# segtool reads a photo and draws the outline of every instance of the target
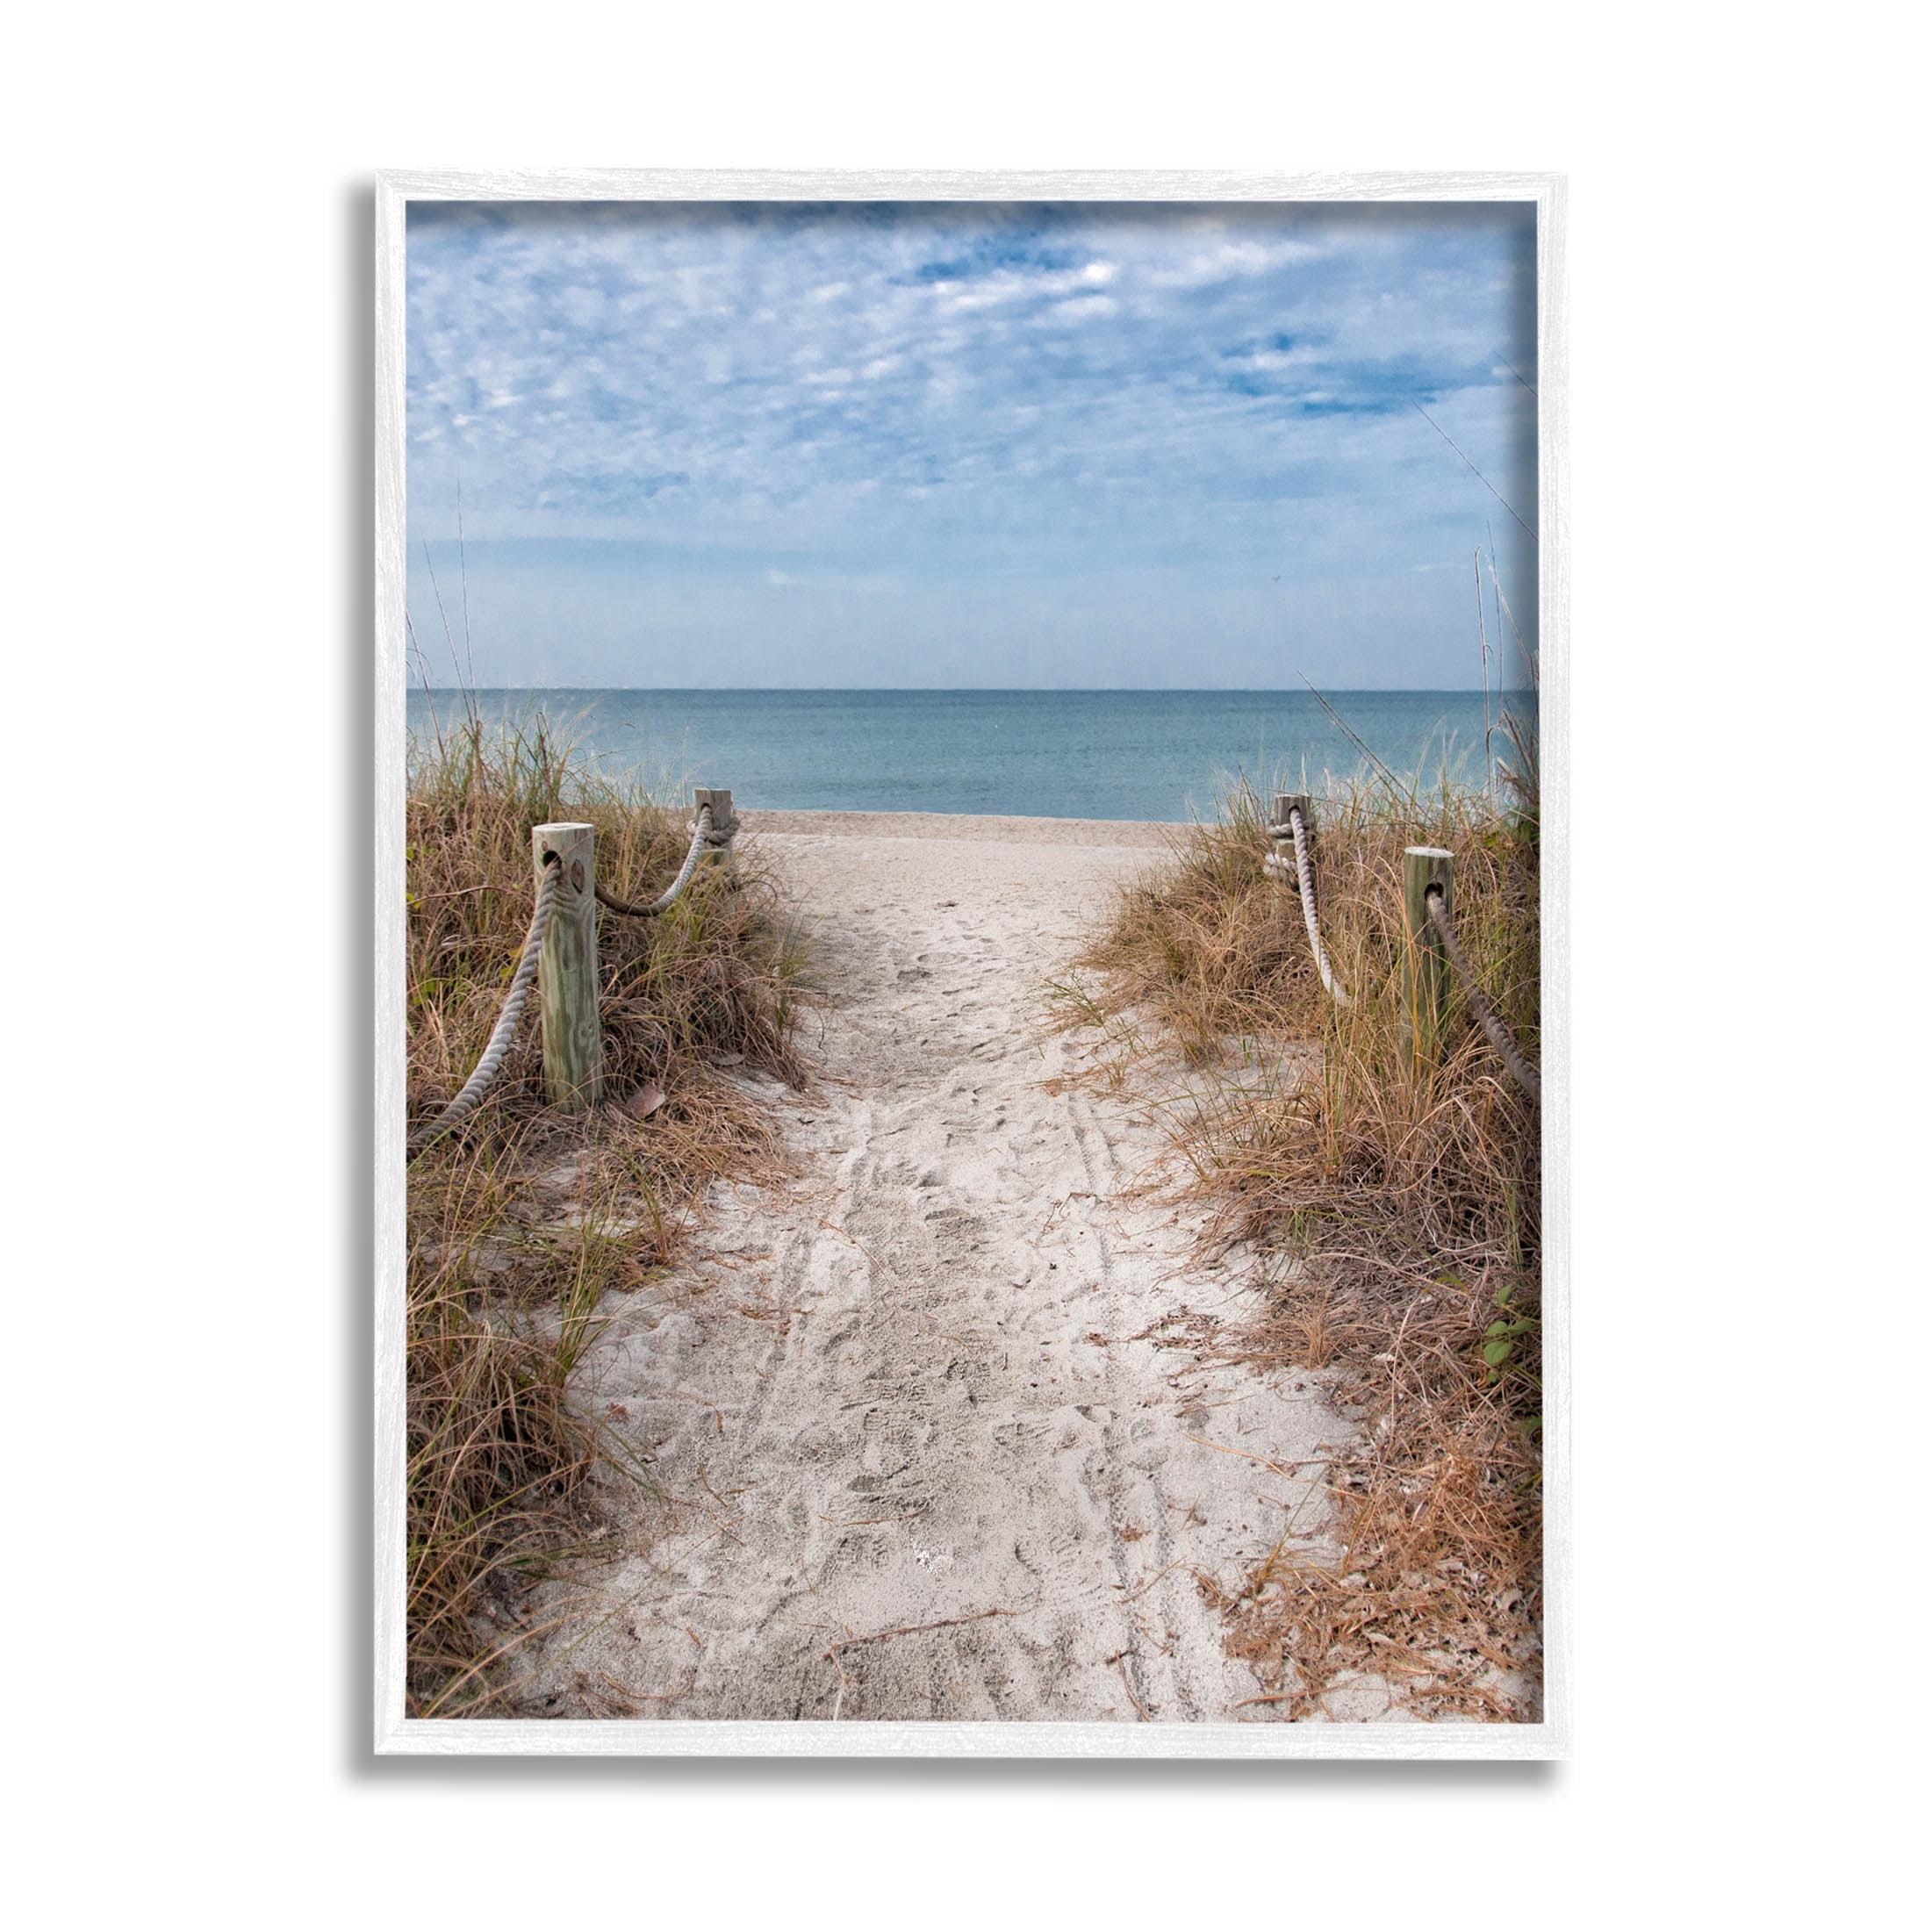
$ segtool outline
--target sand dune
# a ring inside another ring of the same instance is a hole
[[[1082,921],[1163,842],[1167,828],[904,815],[746,813],[744,822],[813,915],[827,998],[815,1091],[781,1107],[801,1178],[773,1188],[722,1188],[695,1252],[670,1281],[620,1306],[580,1384],[646,1455],[664,1497],[647,1509],[610,1486],[621,1520],[608,1568],[550,1597],[578,1612],[542,1648],[525,1707],[532,1713],[786,1719],[1228,1720],[1257,1684],[1229,1658],[1198,1577],[1230,1583],[1281,1537],[1319,1537],[1321,1446],[1347,1433],[1314,1376],[1214,1370],[1148,1331],[1190,1310],[1228,1310],[1233,1272],[1194,1259],[1191,1221],[1160,1195],[1162,1134],[1146,1113],[1076,1079],[1088,1047],[1044,1025],[1043,983],[1064,970]]]

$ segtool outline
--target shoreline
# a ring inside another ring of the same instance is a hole
[[[1022,815],[851,810],[769,810],[739,807],[739,815],[746,835],[783,837],[868,837],[966,841],[1009,844],[1108,847],[1162,851],[1189,828],[1185,822],[1065,818]]]

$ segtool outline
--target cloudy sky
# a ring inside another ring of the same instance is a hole
[[[1505,596],[1526,629],[1536,597],[1534,468],[1533,212],[1478,207],[427,206],[412,209],[408,236],[408,483],[411,619],[436,682],[452,680],[444,618],[462,647],[464,575],[475,672],[482,685],[1102,687],[1470,687],[1480,681],[1472,552],[1493,546]]]

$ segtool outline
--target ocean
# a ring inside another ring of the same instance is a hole
[[[1349,734],[1398,777],[1441,772],[1478,786],[1484,777],[1484,696],[1479,690],[1325,693],[1340,724],[1310,691],[485,690],[476,699],[487,720],[529,720],[541,713],[603,772],[676,791],[693,784],[730,788],[738,805],[765,809],[863,809],[1178,822],[1211,814],[1218,793],[1243,776],[1259,790],[1322,790],[1325,777],[1357,778],[1369,767]],[[432,731],[431,703],[445,724],[461,710],[459,693],[409,690],[408,728],[420,739]],[[1494,754],[1505,749],[1494,723],[1502,699],[1488,698]],[[1534,700],[1512,693],[1519,708]]]

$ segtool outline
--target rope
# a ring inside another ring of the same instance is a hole
[[[607,891],[600,881],[593,889],[598,902],[614,913],[636,916],[651,916],[668,909],[686,887],[706,848],[722,849],[722,843],[729,843],[730,830],[725,832],[722,844],[714,840],[712,807],[708,803],[700,808],[693,823],[693,838],[680,870],[670,887],[654,901],[641,903],[626,901]]]
[[[1352,1001],[1334,977],[1319,935],[1314,884],[1305,847],[1303,815],[1298,808],[1291,808],[1287,825],[1268,827],[1270,837],[1292,836],[1295,852],[1296,874],[1307,935],[1323,987],[1340,1007],[1347,1007]],[[1286,865],[1278,854],[1270,852],[1264,861],[1265,869],[1285,880],[1288,875]]]
[[[562,874],[561,862],[556,853],[546,853],[542,879],[521,951],[499,1015],[478,1066],[459,1092],[435,1119],[417,1130],[407,1140],[406,1157],[411,1159],[442,1135],[461,1123],[478,1105],[499,1073],[537,969],[541,950]]]
[[[1496,1052],[1532,1102],[1541,1106],[1540,1073],[1527,1061],[1490,1004],[1454,931],[1440,887],[1432,887],[1426,895],[1427,914],[1431,922],[1460,981],[1470,1008]]]

